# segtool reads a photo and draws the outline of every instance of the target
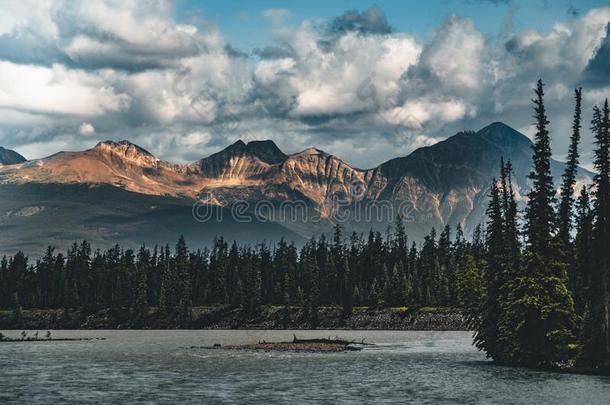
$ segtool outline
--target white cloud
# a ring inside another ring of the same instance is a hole
[[[443,124],[453,122],[461,119],[468,115],[472,117],[476,114],[476,107],[467,105],[463,102],[454,100],[448,101],[437,101],[433,102],[427,101],[421,101],[407,102],[403,105],[386,110],[379,114],[385,121],[394,125],[408,127],[406,128],[421,130],[425,124],[431,120],[437,121],[437,124]]]
[[[169,1],[155,0],[152,5],[148,2],[128,1],[102,1],[73,3],[72,12],[67,14],[75,24],[77,35],[72,38],[64,49],[70,58],[89,65],[110,66],[150,65],[170,63],[176,58],[194,56],[199,52],[197,41],[200,34],[195,26],[177,24],[169,17],[173,7]],[[81,27],[89,28],[79,33]]]
[[[476,129],[500,119],[517,128],[527,128],[531,122],[531,87],[539,76],[547,82],[547,102],[553,134],[564,134],[572,112],[572,90],[601,41],[610,18],[610,7],[597,8],[569,22],[556,24],[547,32],[528,30],[516,33],[506,42],[483,35],[467,17],[449,17],[423,41],[407,33],[392,31],[381,11],[348,13],[327,23],[306,20],[295,26],[285,24],[292,14],[286,9],[269,9],[262,14],[270,21],[274,42],[256,58],[247,57],[250,51],[230,48],[218,27],[205,21],[195,24],[177,23],[173,18],[173,2],[100,1],[96,3],[58,0],[30,2],[4,0],[0,20],[0,52],[0,144],[14,145],[33,157],[59,148],[84,146],[94,138],[130,138],[164,157],[188,162],[239,138],[253,139],[272,138],[289,153],[311,146],[326,148],[360,166],[369,166],[466,129]],[[584,91],[585,110],[610,95],[609,87]],[[563,155],[568,137],[553,136],[556,154]],[[590,136],[585,132],[584,147],[590,146]],[[362,19],[374,15],[375,20]]]
[[[379,35],[368,36],[352,32],[346,33],[330,44],[323,42],[323,33],[317,32],[306,22],[289,36],[291,47],[295,52],[294,58],[260,61],[255,70],[255,77],[263,95],[274,94],[278,99],[287,101],[283,108],[293,117],[324,116],[332,116],[338,114],[348,114],[365,110],[375,110],[381,102],[398,90],[401,74],[410,66],[417,62],[421,48],[415,39],[404,34],[383,36]],[[367,77],[374,77],[375,97],[364,96],[358,92]]]
[[[267,60],[262,60],[257,65],[254,72],[254,78],[261,84],[265,86],[271,85],[278,80],[279,76],[288,73],[295,67],[296,62],[291,58],[281,58],[283,59]]]
[[[43,36],[48,36],[53,39],[59,38],[59,29],[53,19],[53,14],[57,6],[58,1],[52,0],[3,0],[1,5],[2,9],[2,13],[0,13],[0,36],[9,34],[18,35],[28,30],[32,30]]]
[[[82,135],[88,136],[94,134],[95,132],[95,128],[92,124],[87,122],[83,122],[79,127],[79,131],[78,132]]]
[[[30,65],[20,65],[0,60],[0,107],[45,114],[92,115],[100,115],[110,112],[123,110],[128,106],[130,99],[128,95],[117,92],[113,86],[98,75],[78,70],[72,70],[60,65],[54,65],[50,68]]]
[[[443,87],[462,89],[470,91],[476,90],[484,78],[485,73],[483,69],[485,54],[485,41],[483,35],[476,30],[471,20],[457,17],[451,17],[436,31],[432,40],[424,49],[418,68],[424,70],[423,80],[437,79]]]

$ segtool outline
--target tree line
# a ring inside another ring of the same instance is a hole
[[[472,241],[466,241],[459,225],[453,238],[447,225],[438,237],[433,229],[419,250],[414,241],[409,247],[404,221],[399,216],[384,234],[372,231],[366,236],[354,233],[345,238],[341,226],[336,225],[330,241],[325,236],[310,239],[301,249],[283,240],[274,245],[239,246],[235,241],[230,244],[222,237],[216,238],[210,248],[189,250],[184,239],[180,238],[172,250],[169,246],[148,248],[143,246],[137,251],[116,246],[105,251],[92,249],[87,241],[76,243],[64,254],[49,246],[43,257],[32,264],[22,252],[0,261],[0,308],[82,308],[92,311],[101,308],[127,308],[136,316],[141,316],[148,307],[156,307],[167,316],[188,317],[190,306],[228,305],[239,306],[248,311],[255,311],[259,305],[287,305],[304,307],[311,323],[315,326],[318,306],[341,306],[344,314],[348,316],[354,306],[401,306],[414,304],[440,306],[471,306],[481,296],[482,276],[478,269],[482,267],[485,254],[482,227],[477,227]]]
[[[558,194],[555,189],[550,168],[551,148],[542,81],[538,81],[533,100],[536,124],[533,148],[533,167],[529,175],[531,183],[523,220],[519,220],[512,181],[512,168],[510,162],[501,164],[499,177],[492,182],[487,213],[483,300],[470,311],[476,346],[499,363],[540,367],[573,366],[609,370],[608,305],[607,279],[610,249],[609,221],[610,209],[610,127],[608,102],[594,107],[591,129],[595,137],[594,163],[596,171],[593,185],[583,186],[575,193],[582,122],[581,113],[582,89],[575,89],[575,109],[567,161]]]

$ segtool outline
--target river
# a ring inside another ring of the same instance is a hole
[[[190,346],[254,343],[261,340],[272,341],[292,340],[292,331],[196,330],[78,330],[74,331],[52,331],[52,337],[84,337],[101,338],[88,341],[0,343],[0,403],[148,403],[152,402],[213,403],[361,403],[381,402],[392,403],[526,403],[549,404],[571,403],[604,404],[610,403],[610,378],[568,374],[551,373],[495,366],[471,345],[471,335],[467,332],[363,331],[294,331],[299,338],[334,337],[361,340],[376,344],[358,352],[323,354],[301,353],[272,353],[197,349]],[[18,337],[21,331],[1,331],[7,336]]]

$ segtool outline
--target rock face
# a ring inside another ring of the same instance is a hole
[[[405,219],[410,237],[418,241],[434,227],[462,224],[467,234],[478,224],[483,222],[488,190],[493,176],[498,176],[500,158],[512,161],[515,170],[514,181],[517,199],[528,189],[527,174],[531,167],[531,141],[524,135],[502,123],[494,123],[476,132],[462,132],[434,145],[418,149],[408,156],[392,159],[375,168],[364,170],[353,167],[342,159],[314,148],[287,156],[271,141],[237,142],[217,153],[190,164],[179,165],[161,161],[145,150],[127,141],[116,142],[106,141],[85,152],[62,152],[44,159],[17,166],[0,167],[0,184],[48,183],[59,184],[108,184],[141,194],[195,198],[212,205],[229,205],[239,202],[252,212],[257,204],[265,203],[275,211],[270,219],[306,237],[313,233],[328,230],[333,222],[341,221],[348,230],[384,229],[400,213]],[[563,163],[552,161],[553,178],[559,180],[563,169]],[[579,181],[590,182],[593,174],[580,168]],[[290,212],[279,211],[287,202],[293,204]]]
[[[0,146],[0,165],[12,165],[22,163],[26,161],[24,157],[18,153],[12,150],[6,149]]]

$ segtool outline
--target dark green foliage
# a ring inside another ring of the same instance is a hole
[[[533,183],[527,207],[527,227],[526,234],[528,243],[523,274],[516,277],[510,288],[511,292],[506,303],[508,337],[505,341],[510,342],[511,346],[506,355],[507,360],[515,364],[538,365],[549,365],[568,359],[568,345],[574,342],[575,319],[573,300],[566,287],[567,279],[566,265],[561,252],[561,246],[554,237],[556,219],[553,207],[555,190],[550,172],[550,160],[551,154],[549,133],[546,128],[548,124],[544,106],[542,81],[538,81],[534,102],[537,133],[533,150],[533,169],[529,176]]]
[[[544,253],[551,245],[551,239],[556,223],[556,218],[554,210],[555,192],[550,169],[550,163],[551,153],[549,133],[547,129],[548,121],[544,104],[543,82],[539,79],[535,92],[536,98],[533,99],[536,123],[536,133],[534,137],[533,154],[533,168],[528,177],[532,182],[532,187],[528,195],[528,202],[526,213],[527,239],[529,251]]]
[[[517,206],[512,181],[513,168],[509,160],[506,164],[501,163],[502,191],[502,202],[504,222],[504,227],[503,231],[504,237],[504,246],[506,258],[506,265],[510,273],[508,276],[509,278],[516,275],[521,265],[521,246],[519,238],[519,234],[517,212]]]
[[[379,232],[370,232],[367,239],[354,232],[346,242],[340,226],[335,227],[331,243],[323,237],[309,241],[301,250],[283,240],[271,247],[263,243],[256,247],[240,246],[235,242],[230,245],[221,237],[215,239],[210,249],[189,250],[182,236],[173,250],[168,246],[150,249],[143,246],[136,252],[116,246],[108,250],[92,252],[88,242],[73,245],[65,256],[50,247],[34,266],[29,266],[27,257],[22,253],[0,260],[0,308],[104,308],[129,309],[136,327],[144,319],[149,307],[157,307],[163,316],[175,320],[177,325],[189,325],[192,306],[217,305],[240,306],[246,313],[255,313],[260,305],[303,305],[306,320],[312,325],[317,325],[319,306],[341,305],[343,315],[348,317],[354,306],[365,305],[399,306],[412,305],[458,305],[458,266],[468,262],[468,277],[474,276],[471,262],[464,256],[481,257],[483,246],[466,242],[459,227],[456,241],[452,242],[449,228],[445,228],[437,241],[434,229],[419,252],[415,243],[408,249],[406,229],[400,217],[384,239]]]
[[[594,110],[592,130],[595,134],[596,144],[594,164],[597,170],[595,178],[596,187],[593,205],[593,212],[594,220],[592,234],[592,244],[595,255],[594,259],[590,266],[590,285],[588,290],[587,311],[587,318],[585,323],[584,344],[582,360],[587,365],[596,368],[606,368],[610,366],[610,345],[607,284],[610,249],[610,123],[608,101],[606,100],[602,109],[595,106]]]
[[[260,255],[259,257],[249,248],[242,251],[240,257],[240,262],[238,280],[238,285],[241,286],[241,291],[239,291],[240,301],[240,305],[247,313],[252,314],[257,310],[261,302],[262,297],[261,290],[261,274],[260,267],[263,260],[267,260],[268,251],[266,250],[266,246],[262,245],[259,251]]]
[[[566,247],[570,245],[570,231],[572,228],[572,212],[574,204],[574,188],[579,160],[578,145],[580,141],[581,115],[581,107],[582,89],[575,89],[575,110],[572,128],[572,132],[565,170],[562,177],[561,196],[561,200],[559,208],[559,235],[560,239]]]
[[[134,313],[136,320],[141,320],[145,315],[148,308],[148,277],[151,270],[151,265],[150,252],[142,245],[137,257],[137,263],[135,275],[135,285],[136,289],[135,294]]]
[[[482,303],[483,291],[484,286],[483,279],[480,269],[477,267],[473,256],[469,254],[460,257],[461,259],[458,265],[457,282],[458,301],[460,306],[466,309],[470,312],[477,311]]]
[[[173,277],[175,278],[174,287],[176,288],[175,297],[173,301],[177,303],[178,319],[181,324],[186,324],[190,318],[191,294],[192,296],[191,281],[188,251],[184,237],[180,236],[175,249],[175,254],[173,262]]]
[[[538,80],[534,105],[537,131],[533,148],[533,169],[528,177],[533,180],[526,211],[526,249],[522,255],[519,239],[516,204],[512,187],[512,166],[501,161],[501,172],[500,190],[494,180],[491,188],[487,232],[487,266],[485,270],[485,298],[479,316],[475,318],[475,344],[498,363],[532,366],[552,366],[561,364],[574,356],[571,350],[575,342],[576,320],[573,298],[568,289],[566,246],[555,238],[556,223],[554,189],[550,169],[550,142],[544,105],[543,83]],[[566,187],[572,189],[576,162],[573,170],[564,177]],[[578,137],[577,133],[573,138],[570,156],[576,161]],[[579,129],[580,92],[578,90],[575,132]],[[567,227],[569,235],[571,224],[569,220]]]
[[[504,254],[503,220],[500,193],[495,178],[491,184],[490,201],[487,210],[488,221],[486,231],[486,266],[484,274],[485,295],[481,311],[475,326],[474,342],[477,348],[484,350],[489,358],[500,359],[501,349],[499,345],[499,327],[504,315],[504,309],[502,304],[506,301],[502,295],[506,289]]]
[[[549,366],[562,363],[570,358],[570,346],[575,340],[573,334],[575,327],[573,301],[562,277],[555,275],[563,273],[563,269],[552,269],[563,264],[556,262],[549,262],[549,259],[533,253],[527,260],[527,267],[524,274],[517,277],[515,281],[511,283],[511,290],[508,297],[505,330],[501,327],[499,340],[502,345],[501,361],[519,365],[534,366]],[[540,274],[541,271],[549,271],[549,274]]]
[[[170,255],[169,246],[166,246],[161,255],[159,263],[161,270],[161,276],[159,300],[159,308],[162,313],[168,314],[172,312],[177,303],[177,284],[178,282],[173,260]]]
[[[573,266],[569,274],[568,286],[574,297],[576,314],[582,319],[587,303],[587,290],[590,283],[590,273],[594,256],[592,242],[593,214],[591,208],[589,196],[586,186],[583,186],[576,202],[576,235],[574,243],[574,255]]]

